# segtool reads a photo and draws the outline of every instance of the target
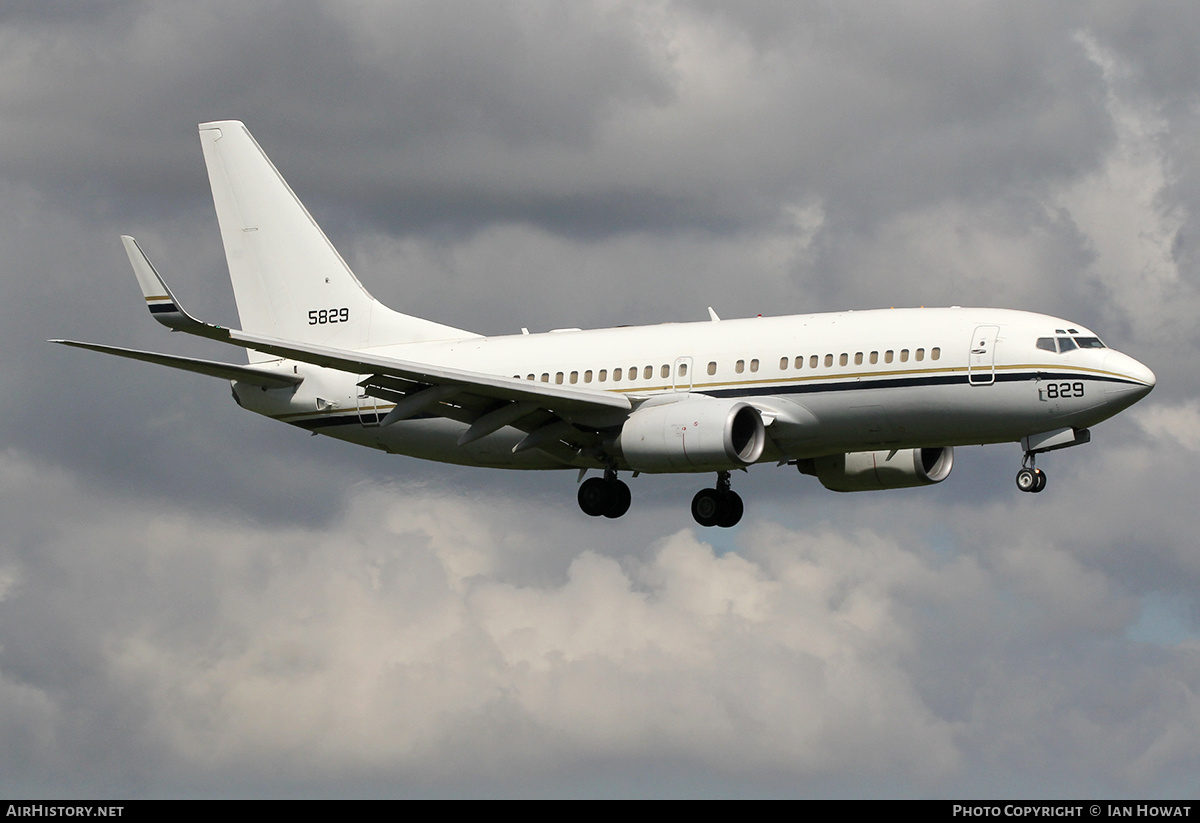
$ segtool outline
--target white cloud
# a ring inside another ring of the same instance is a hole
[[[1153,403],[1139,407],[1133,413],[1133,417],[1145,432],[1152,437],[1162,440],[1172,440],[1189,451],[1195,452],[1200,451],[1200,400],[1193,399],[1181,403],[1173,404]]]
[[[724,781],[769,773],[798,786],[868,784],[876,778],[934,795],[990,772],[1028,777],[1026,759],[1066,757],[1074,764],[1060,778],[1144,787],[1194,755],[1167,731],[1178,711],[1195,713],[1184,646],[1156,663],[1137,659],[1136,644],[1111,657],[1080,657],[1089,638],[1119,638],[1138,612],[1098,564],[1036,518],[1023,530],[997,506],[994,537],[989,514],[963,512],[941,523],[964,547],[950,556],[931,553],[911,524],[929,515],[896,497],[867,496],[861,524],[788,528],[760,518],[740,533],[738,553],[717,554],[690,529],[656,539],[642,525],[624,533],[620,552],[585,547],[595,524],[558,507],[466,496],[409,485],[352,488],[343,514],[326,526],[282,529],[82,490],[69,476],[9,452],[0,466],[10,528],[27,548],[0,558],[25,581],[1,605],[0,689],[11,696],[0,725],[32,746],[24,764],[10,763],[10,782],[57,761],[99,780],[108,766],[77,762],[103,738],[120,737],[114,767],[166,786],[245,775],[331,787],[348,774],[417,786],[532,785],[530,774],[587,786],[595,763],[657,762],[665,780],[680,767]],[[77,513],[48,527],[16,513],[41,498]],[[1127,702],[1121,680],[1104,686],[1104,671],[1116,664],[1142,680],[1137,704]],[[1080,704],[1071,691],[1075,678],[1086,678],[1100,694]],[[1133,739],[1101,741],[1136,722],[1143,731]],[[905,526],[892,537],[870,523],[897,519]],[[66,607],[66,622],[46,619]]]

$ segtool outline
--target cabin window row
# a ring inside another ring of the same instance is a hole
[[[925,348],[921,347],[912,350],[906,349],[863,352],[855,352],[852,357],[854,366],[866,363],[873,365],[880,363],[889,364],[894,362],[925,361],[927,352]],[[780,357],[779,368],[783,372],[789,369],[799,370],[805,368],[815,369],[822,365],[827,368],[832,367],[835,361],[835,354],[827,353],[822,357],[815,355],[806,356]],[[848,366],[851,361],[851,354],[844,352],[836,356],[836,361],[839,366]],[[928,350],[929,360],[940,360],[941,347],[934,347]]]
[[[527,373],[525,380],[559,384],[610,382],[648,380],[654,378],[656,369],[653,365],[620,368],[563,372]],[[911,359],[918,362],[926,360],[926,348],[910,350],[906,348],[898,350],[890,350],[853,353],[853,361],[855,365],[884,363],[907,362]],[[735,360],[734,369],[736,373],[759,373],[761,364],[758,358],[742,359]],[[835,354],[828,353],[822,358],[816,354],[807,357],[807,368],[816,369],[823,363],[826,368],[834,366]],[[783,357],[779,360],[779,370],[784,371],[790,368],[797,370],[805,368],[806,356],[797,356],[793,358]],[[671,365],[663,364],[657,370],[661,379],[671,379]],[[852,355],[844,352],[837,356],[837,363],[841,366],[848,366]],[[940,360],[941,347],[934,347],[928,351],[929,360]],[[677,367],[679,379],[687,376],[688,366],[686,362],[680,362]],[[717,374],[717,361],[709,361],[706,372],[711,376]],[[521,375],[513,375],[519,380]]]
[[[548,373],[544,372],[540,374],[532,373],[525,375],[527,381],[553,382],[557,384],[570,383],[570,384],[600,382],[635,381],[639,379],[650,380],[655,376],[656,367],[649,365],[640,367],[634,366],[627,369],[618,367],[611,370],[606,369]],[[671,365],[663,364],[657,370],[662,379],[671,379]],[[678,363],[678,377],[686,377],[688,372],[687,363]],[[512,375],[519,380],[521,375]]]

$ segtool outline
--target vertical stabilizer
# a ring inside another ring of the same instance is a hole
[[[200,124],[199,129],[213,197],[242,328],[246,332],[346,349],[428,340],[472,337],[471,333],[393,311],[375,300],[363,287],[241,121],[222,121]],[[251,361],[273,359],[268,355],[250,352]]]

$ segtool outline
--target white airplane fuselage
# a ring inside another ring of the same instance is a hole
[[[1070,328],[1077,337],[1094,337],[1092,332],[1065,320],[1029,312],[984,308],[926,308],[873,310],[486,337],[379,347],[380,355],[553,384],[585,386],[625,394],[643,403],[674,401],[688,394],[743,398],[767,412],[779,411],[768,427],[769,441],[757,463],[856,451],[1011,442],[1031,433],[1066,427],[1089,428],[1131,405],[1153,387],[1154,375],[1134,359],[1109,348],[1078,348],[1062,353],[1037,349],[1035,342]],[[465,446],[457,442],[468,424],[438,415],[424,415],[383,426],[376,425],[395,404],[361,394],[354,376],[281,359],[274,367],[306,376],[297,392],[234,385],[240,404],[255,412],[330,436],[400,454],[449,463],[523,469],[604,468],[595,458],[583,453],[568,462],[536,449],[512,453],[525,433],[508,427]],[[987,351],[971,359],[982,332]]]
[[[1025,493],[1044,490],[1047,477],[1035,464],[1037,454],[1089,442],[1090,428],[1151,392],[1156,378],[1150,370],[1069,321],[1036,313],[990,308],[889,309],[741,319],[700,322],[487,337],[403,313],[380,303],[366,291],[242,122],[218,120],[198,129],[242,328],[230,329],[200,321],[184,310],[132,236],[122,240],[151,316],[168,328],[238,346],[247,352],[246,365],[76,341],[59,343],[230,380],[240,406],[280,421],[361,445],[440,462],[510,469],[579,469],[579,507],[590,516],[621,517],[630,507],[631,491],[617,473],[716,472],[715,486],[697,492],[691,514],[700,525],[730,527],[742,518],[744,504],[731,487],[731,472],[761,462],[790,463],[836,492],[922,486],[944,481],[953,466],[953,446],[1020,441],[1025,456],[1015,482]],[[587,469],[602,470],[603,476],[583,479]]]

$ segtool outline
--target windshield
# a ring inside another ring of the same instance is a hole
[[[1042,337],[1037,339],[1036,344],[1037,348],[1045,351],[1061,353],[1065,353],[1078,348],[1085,349],[1102,349],[1106,347],[1098,337],[1090,336],[1065,336],[1053,337]]]

